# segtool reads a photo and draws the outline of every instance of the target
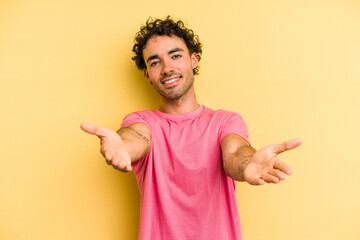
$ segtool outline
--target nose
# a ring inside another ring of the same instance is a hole
[[[162,70],[162,74],[165,75],[167,75],[173,72],[174,72],[174,67],[171,61],[167,60],[163,60]]]

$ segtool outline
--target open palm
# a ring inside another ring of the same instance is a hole
[[[128,152],[125,147],[124,143],[120,136],[117,133],[110,129],[102,127],[98,127],[94,125],[86,123],[81,124],[81,129],[86,132],[90,134],[95,135],[99,137],[101,141],[101,150],[100,150],[102,154],[105,158],[108,164],[113,166],[116,169],[127,172],[132,170],[131,163],[131,158]]]
[[[290,175],[292,172],[291,168],[286,164],[278,159],[278,154],[291,149],[298,147],[301,143],[301,139],[292,139],[284,142],[280,144],[276,144],[270,145],[261,149],[254,154],[252,158],[248,163],[244,170],[244,177],[247,182],[253,185],[261,185],[265,183],[277,183],[281,180],[284,180],[286,175],[284,174]]]

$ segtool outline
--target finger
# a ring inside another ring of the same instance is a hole
[[[297,147],[302,143],[301,139],[291,139],[293,140],[288,140],[280,144],[275,144],[271,146],[273,151],[277,154],[281,153],[285,151],[293,149]]]
[[[269,174],[279,179],[280,180],[285,180],[286,176],[285,175],[282,171],[275,169],[271,169],[269,172]]]
[[[106,162],[108,165],[112,165],[112,161],[105,158]]]
[[[119,166],[113,165],[111,166],[116,170],[121,170],[117,167]]]
[[[262,179],[258,179],[257,184],[258,185],[262,185],[266,182]]]
[[[97,135],[99,137],[103,137],[107,136],[109,131],[108,129],[103,127],[99,127],[95,125],[87,123],[82,123],[80,126],[82,130],[90,134]]]
[[[113,156],[111,152],[112,151],[110,151],[106,148],[102,146],[100,149],[100,152],[106,160],[112,161],[113,160]]]
[[[128,165],[129,166],[127,166],[123,168],[118,169],[123,172],[128,172],[132,171],[132,167]]]
[[[112,165],[114,169],[119,170],[123,172],[133,171],[132,170],[132,166],[123,161],[119,161],[118,159],[114,158],[112,158],[110,154],[107,154],[105,158],[106,162],[108,165]]]
[[[104,154],[102,153],[108,165],[112,165],[113,164],[112,160],[113,162],[113,159],[111,155],[109,154]]]
[[[283,162],[279,161],[276,161],[274,164],[274,168],[279,170],[287,174],[287,175],[291,175],[292,174],[292,170],[291,169],[288,165]]]
[[[132,171],[132,167],[129,165],[124,165],[126,166],[122,165],[120,166],[122,167],[118,166],[118,170],[122,171],[123,172],[127,172]]]
[[[124,163],[120,162],[116,165],[120,168],[118,169],[124,169],[126,166]]]
[[[252,185],[263,185],[265,183],[264,180],[258,177],[250,177],[246,179],[246,183],[247,182]]]
[[[125,161],[121,160],[123,161],[114,162],[113,160],[112,164],[116,166],[118,170],[125,172],[132,171],[132,169],[131,164],[129,164]]]
[[[110,165],[116,170],[123,171],[122,168],[119,167],[119,163],[115,163],[114,161],[110,161]]]
[[[280,182],[279,178],[278,178],[274,176],[269,174],[266,174],[260,178],[263,179],[265,182],[270,183],[278,183]]]

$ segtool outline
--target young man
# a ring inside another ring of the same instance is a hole
[[[265,147],[257,151],[250,146],[246,125],[239,114],[222,110],[215,111],[199,104],[196,99],[194,87],[194,75],[198,73],[198,64],[202,51],[198,37],[180,21],[175,22],[169,17],[164,20],[147,21],[136,36],[133,50],[136,55],[133,59],[162,98],[159,110],[134,112],[125,117],[120,129],[116,132],[109,129],[84,123],[80,127],[88,133],[96,135],[101,139],[101,151],[108,163],[117,169],[125,172],[134,170],[141,195],[139,239],[144,240],[180,240],[241,239],[240,223],[235,196],[235,185],[234,180],[245,181],[253,185],[261,185],[265,183],[278,183],[291,173],[291,168],[277,158],[278,154],[301,145],[301,141],[297,139]]]

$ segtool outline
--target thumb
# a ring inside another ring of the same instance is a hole
[[[276,144],[272,145],[272,150],[277,154],[279,154],[285,151],[293,149],[301,145],[302,143],[301,139],[297,139],[288,140],[280,144]]]
[[[90,134],[97,135],[99,137],[103,137],[107,136],[106,131],[108,129],[101,127],[99,127],[95,125],[87,123],[82,123],[80,126],[81,129],[86,132]]]

